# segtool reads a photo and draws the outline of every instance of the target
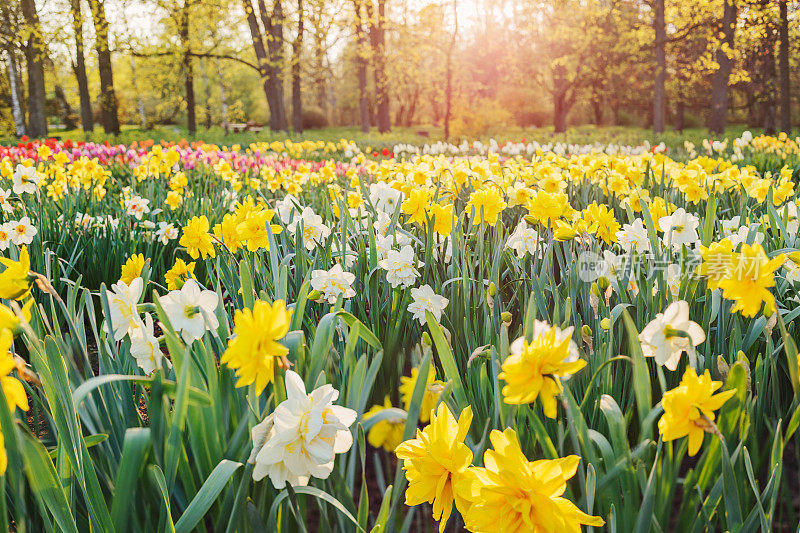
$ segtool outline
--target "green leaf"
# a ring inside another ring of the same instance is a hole
[[[25,466],[25,470],[31,490],[35,495],[43,501],[61,531],[78,533],[77,527],[63,488],[47,451],[40,441],[25,431],[21,431],[22,437],[20,441],[20,446]]]
[[[166,512],[161,515],[164,522],[168,527],[165,529],[169,532],[175,533],[173,522],[171,517],[170,502],[170,497],[167,488],[167,484],[163,473],[158,465],[150,465],[148,468],[148,476],[159,492],[163,505],[162,510]]]
[[[725,441],[721,439],[720,447],[722,451],[723,494],[725,505],[725,513],[728,530],[732,532],[736,532],[742,527],[742,515],[738,492],[738,483],[735,476],[732,461],[727,448]]]
[[[339,500],[327,493],[315,487],[309,486],[298,486],[291,489],[298,494],[304,494],[312,496],[320,500],[327,502],[352,522],[357,531],[364,531],[359,525],[355,517],[343,506]],[[289,493],[285,488],[275,498],[270,509],[267,524],[270,531],[277,531],[277,523],[276,521],[278,509],[283,500],[289,497]]]
[[[115,480],[112,504],[112,520],[117,532],[127,531],[130,525],[129,518],[136,497],[135,490],[152,445],[151,438],[151,430],[147,428],[130,428],[126,430],[122,452]]]
[[[242,466],[242,463],[232,461],[223,459],[214,469],[203,484],[200,489],[175,525],[175,533],[187,533],[193,529],[201,520],[228,482],[236,470]]]
[[[638,337],[639,333],[627,309],[622,314],[624,323],[628,338],[629,349],[633,365],[633,385],[640,422],[643,422],[652,408],[652,396],[650,376],[649,370],[641,348],[641,344]]]
[[[393,490],[393,486],[389,485],[384,493],[381,505],[373,528],[370,533],[382,533],[386,530],[387,522]]]
[[[460,371],[447,341],[441,328],[430,311],[426,311],[426,319],[428,328],[446,378],[453,382],[453,389],[459,408],[463,408],[470,404],[467,399]]]
[[[155,378],[151,376],[145,376],[114,374],[109,374],[92,378],[86,381],[76,388],[72,394],[73,401],[76,406],[79,406],[93,390],[103,385],[114,382],[125,381],[129,381],[140,384],[151,384]],[[188,397],[191,402],[203,405],[212,405],[212,399],[208,393],[199,389],[190,386],[188,392]],[[169,395],[174,395],[176,388],[175,382],[166,380],[162,380],[162,386],[165,393]]]
[[[108,440],[109,436],[108,434],[95,434],[84,437],[87,449],[99,444]],[[48,448],[48,452],[51,459],[56,459],[58,454],[58,450],[57,446],[52,448]]]

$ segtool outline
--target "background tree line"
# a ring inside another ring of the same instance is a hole
[[[792,106],[797,104],[800,2],[785,0],[435,0],[425,3],[397,0],[0,0],[0,130],[41,137],[56,128],[92,130],[99,123],[107,134],[119,133],[121,123],[147,128],[156,124],[178,124],[190,131],[235,123],[263,123],[276,132],[346,124],[386,132],[393,126],[443,126],[446,136],[485,135],[512,125],[523,127],[553,125],[557,133],[576,123],[648,126],[656,132],[702,126],[721,133],[730,120],[773,132],[792,128]]]

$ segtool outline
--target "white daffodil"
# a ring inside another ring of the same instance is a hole
[[[134,216],[137,220],[141,220],[144,214],[150,213],[149,200],[142,198],[139,196],[135,196],[125,201],[126,213],[129,215]]]
[[[11,241],[13,229],[9,223],[0,225],[0,250],[5,250],[9,248]]]
[[[36,193],[41,177],[38,173],[36,167],[32,166],[25,166],[18,163],[12,178],[12,189],[15,194],[20,195],[24,193],[28,193],[32,194]]]
[[[373,227],[376,233],[376,237],[381,236],[386,236],[388,229],[392,219],[389,215],[382,211],[377,213],[376,219],[373,223]]]
[[[741,225],[740,222],[740,216],[736,215],[730,219],[724,219],[720,221],[722,229],[722,237],[728,237],[737,232]]]
[[[448,265],[452,259],[452,238],[448,237],[442,237],[441,235],[434,233],[433,237],[432,256],[435,261],[441,261]]]
[[[420,275],[416,268],[416,262],[413,249],[410,245],[406,245],[399,250],[388,250],[385,258],[379,262],[379,266],[386,271],[387,279],[394,289],[400,286],[407,288],[414,284],[416,278]]]
[[[637,219],[631,224],[624,224],[621,230],[616,232],[616,236],[619,243],[627,253],[637,252],[641,253],[645,253],[651,250],[650,242],[647,231],[643,224],[641,219]]]
[[[670,215],[659,218],[659,226],[664,233],[663,238],[664,245],[680,250],[684,244],[691,246],[699,240],[697,232],[699,221],[698,217],[686,212],[683,208],[679,208]]]
[[[413,318],[418,320],[422,326],[427,323],[425,312],[429,310],[438,323],[441,321],[441,316],[444,309],[449,303],[448,299],[435,293],[431,286],[426,284],[410,290],[413,301],[406,309],[413,314]]]
[[[11,205],[9,200],[11,191],[0,188],[0,208],[3,212],[7,213],[11,213],[13,211],[13,207]]]
[[[672,263],[668,266],[666,272],[666,277],[665,277],[667,285],[673,298],[677,298],[678,297],[681,281],[681,265]]]
[[[12,242],[18,246],[31,244],[34,236],[36,235],[38,231],[31,223],[30,218],[26,216],[17,221],[9,222],[7,226],[10,236]]]
[[[143,281],[141,277],[137,277],[128,285],[121,280],[114,284],[111,291],[106,290],[106,296],[108,303],[110,315],[109,319],[115,341],[120,341],[126,334],[140,327],[141,319],[137,310],[137,306],[143,290]]]
[[[330,304],[335,304],[339,295],[341,295],[345,298],[349,298],[355,295],[352,285],[355,279],[355,275],[344,271],[341,265],[337,263],[329,270],[314,270],[311,274],[311,283],[312,289],[320,292],[320,297],[316,301],[321,303],[326,302]]]
[[[639,336],[643,352],[646,357],[654,357],[657,363],[666,367],[673,372],[677,367],[683,352],[687,352],[690,362],[694,367],[696,360],[695,347],[702,343],[706,338],[705,333],[700,325],[690,320],[689,315],[689,304],[682,300],[670,304],[664,312],[657,314],[655,318],[645,326]]]
[[[395,212],[397,205],[401,203],[403,199],[403,195],[401,191],[393,188],[385,182],[378,182],[370,185],[369,199],[377,211],[391,215]]]
[[[219,304],[219,296],[215,291],[203,290],[195,280],[190,278],[184,284],[181,289],[175,290],[159,298],[159,302],[166,313],[172,326],[176,331],[180,331],[185,342],[189,344],[202,337],[207,329],[213,330],[217,328],[219,324],[214,312]]]
[[[166,367],[171,366],[169,360],[164,358],[159,346],[158,340],[154,333],[154,324],[151,314],[146,314],[143,323],[140,323],[137,328],[131,331],[129,335],[131,342],[130,353],[136,360],[138,366],[142,369],[145,374],[150,374],[162,364]]]
[[[161,243],[165,245],[169,243],[169,241],[176,239],[179,235],[179,231],[174,224],[161,221],[158,228],[155,233],[156,237]]]
[[[540,238],[538,232],[534,229],[528,227],[526,223],[522,221],[517,226],[514,232],[508,238],[506,244],[506,248],[513,249],[521,260],[527,252],[532,255],[538,254],[541,257],[541,251],[539,247]]]
[[[753,238],[752,243],[760,244],[764,242],[765,237],[764,233],[757,230],[758,224],[755,224],[753,229],[747,226],[741,226],[734,232],[725,237],[733,243],[733,248],[735,249],[742,243],[746,243],[749,241],[751,233],[753,234]]]
[[[306,485],[311,477],[326,479],[333,470],[335,455],[349,451],[353,441],[349,427],[355,422],[356,414],[354,410],[333,404],[339,393],[330,385],[325,385],[307,394],[302,379],[295,372],[288,370],[285,377],[287,399],[277,406],[276,411],[252,429],[253,447],[249,462],[254,463],[253,478],[257,482],[268,475],[276,489],[282,489],[287,481],[293,486]]]
[[[329,227],[323,223],[322,217],[318,215],[309,207],[305,207],[299,217],[296,216],[287,229],[293,235],[301,228],[304,245],[308,251],[313,250],[316,245],[321,243],[329,236],[331,231]]]
[[[793,241],[795,239],[800,228],[800,214],[796,202],[792,201],[787,204],[786,209],[786,214],[785,227],[788,234]]]
[[[280,218],[284,224],[288,225],[292,222],[296,214],[299,214],[302,209],[301,205],[298,199],[288,193],[284,198],[276,202],[276,209]]]

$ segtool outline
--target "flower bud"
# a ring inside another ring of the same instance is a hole
[[[592,332],[591,328],[587,325],[583,325],[582,330],[583,335],[587,336],[591,336],[593,332]]]
[[[597,282],[593,282],[591,286],[591,292],[597,297],[599,297],[601,293],[598,285]]]
[[[430,336],[428,332],[423,332],[422,337],[422,343],[427,346],[432,346],[432,341]]]
[[[504,324],[510,324],[512,320],[512,315],[509,311],[505,311],[501,313],[501,319]]]
[[[308,295],[308,299],[313,301],[317,301],[319,300],[321,296],[321,292],[317,290],[312,290]]]
[[[600,323],[602,329],[608,331],[611,327],[611,322],[609,318],[603,318]]]
[[[490,282],[488,286],[488,293],[491,298],[495,297],[497,293],[497,289],[495,284],[493,283],[495,282]]]
[[[609,281],[605,276],[601,276],[598,280],[598,285],[600,289],[604,291],[610,286],[610,282]]]

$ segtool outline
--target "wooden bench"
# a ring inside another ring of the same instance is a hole
[[[249,121],[245,123],[227,123],[227,130],[233,133],[241,133],[247,131],[251,131],[257,133],[263,131],[264,127],[263,124],[258,123],[254,121]],[[225,128],[226,124],[223,124],[223,128]]]

